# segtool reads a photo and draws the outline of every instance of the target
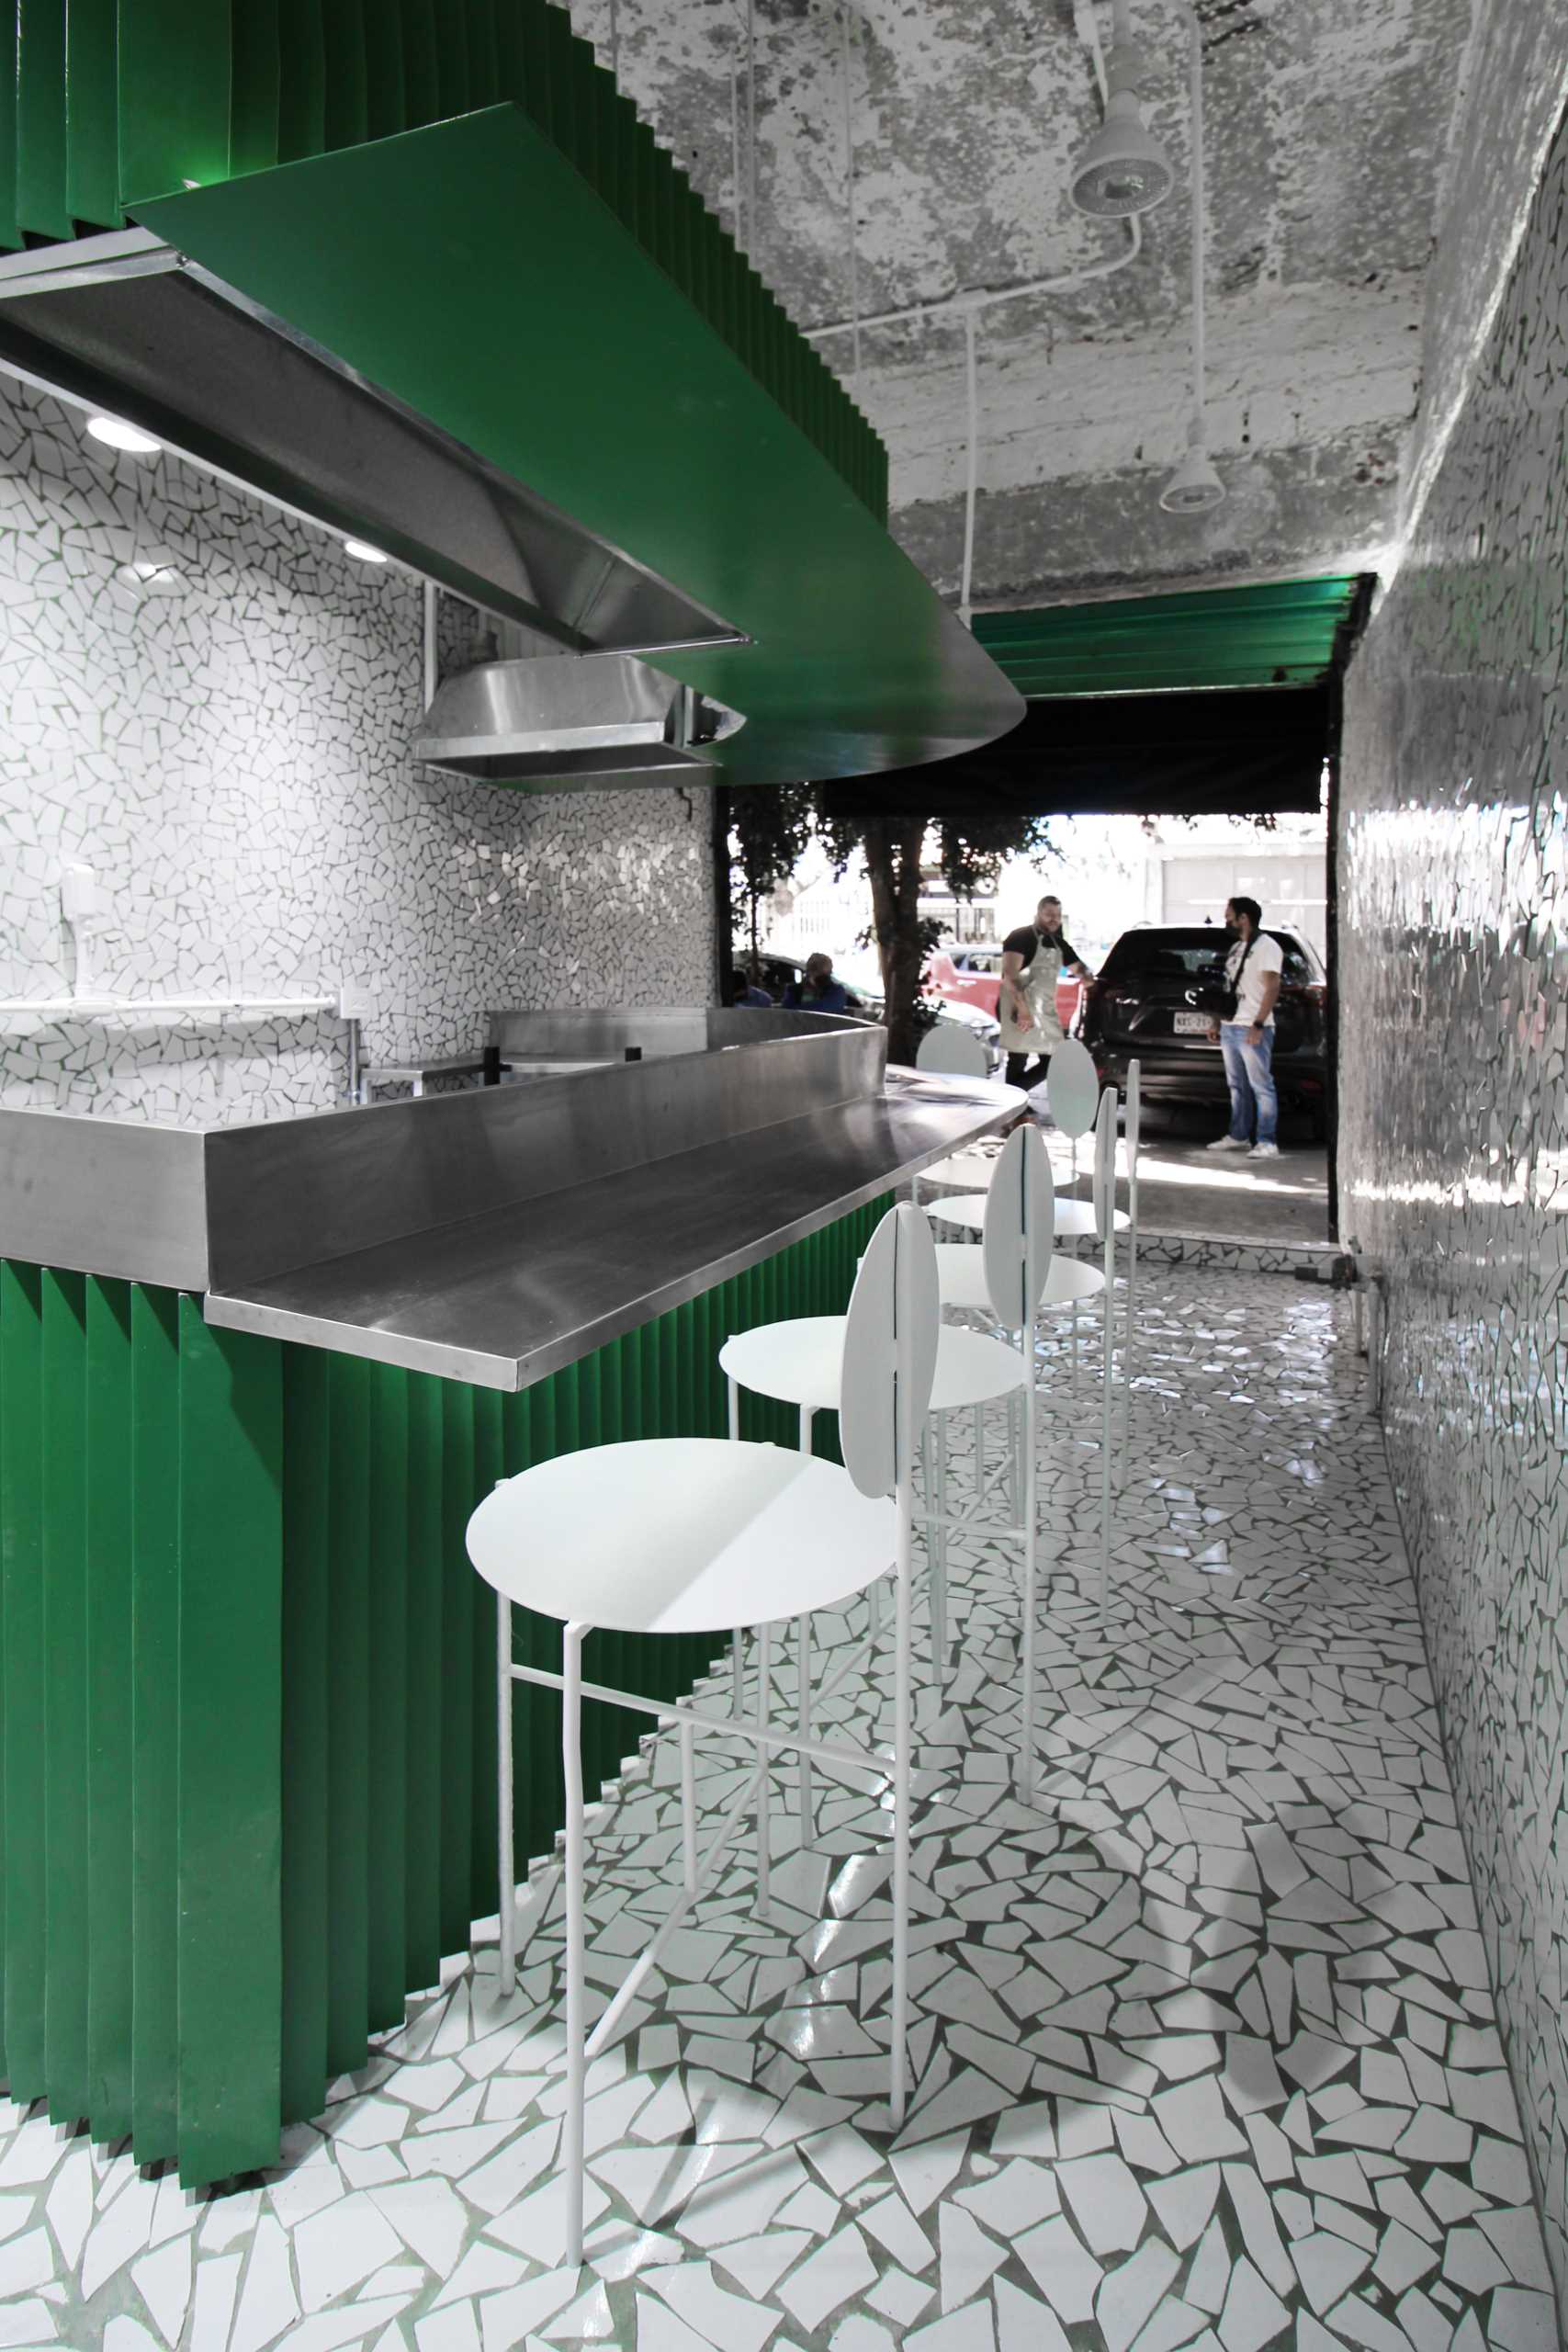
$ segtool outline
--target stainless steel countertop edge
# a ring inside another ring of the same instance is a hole
[[[203,1306],[213,1327],[246,1331],[514,1394],[755,1265],[899,1186],[970,1142],[995,1132],[1016,1117],[1021,1098],[1009,1089],[1006,1100],[988,1105],[953,1103],[954,1125],[947,1135],[781,1223],[770,1222],[745,1241],[626,1298],[618,1306],[517,1355],[476,1350],[365,1322],[315,1316],[259,1297],[227,1292],[209,1292]],[[888,1084],[891,1097],[908,1091],[928,1095],[933,1082],[900,1073]],[[635,1172],[621,1181],[635,1183]]]

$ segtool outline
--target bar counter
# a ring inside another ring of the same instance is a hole
[[[808,1016],[671,1011],[631,1015],[495,1015],[491,1033],[526,1080],[502,1088],[198,1133],[31,1111],[0,1111],[0,1638],[4,1645],[5,2058],[13,2094],[204,2185],[275,2162],[282,2124],[321,2112],[331,2079],[355,2067],[495,1905],[494,1626],[463,1549],[467,1517],[495,1479],[570,1447],[654,1434],[723,1434],[727,1415],[716,1352],[731,1329],[845,1306],[858,1254],[894,1186],[1011,1116],[1019,1098],[997,1085],[886,1072],[882,1032]],[[517,1828],[521,1852],[547,1851],[559,1815],[554,1704],[538,1693],[517,1706]],[[685,1691],[711,1663],[701,1643],[597,1635],[590,1673],[662,1699]],[[594,1710],[586,1769],[604,1778],[637,1743],[638,1720]],[[519,1660],[556,1665],[559,1628],[517,1615]],[[792,1416],[749,1399],[745,1434],[793,1442]]]

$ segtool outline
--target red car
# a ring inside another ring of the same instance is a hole
[[[995,1016],[998,1015],[1002,951],[1000,947],[960,947],[934,952],[926,969],[926,990],[956,1001],[975,1005]],[[1056,1011],[1065,1034],[1070,1034],[1079,1008],[1080,984],[1064,975],[1057,980]]]

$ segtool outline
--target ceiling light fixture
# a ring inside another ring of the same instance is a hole
[[[1189,12],[1191,141],[1191,295],[1192,409],[1189,425],[1187,452],[1161,492],[1159,503],[1163,510],[1181,516],[1209,512],[1224,502],[1228,492],[1208,455],[1205,393],[1206,342],[1204,295],[1205,262],[1205,187],[1201,30],[1195,9]]]
[[[386,563],[389,560],[385,552],[367,542],[354,537],[348,537],[343,542],[344,550],[349,556],[358,560],[377,564]]]
[[[154,455],[161,451],[162,444],[156,439],[120,419],[106,414],[93,414],[87,421],[86,430],[89,435],[104,445],[121,452],[140,456]]]
[[[1107,93],[1104,119],[1076,161],[1070,183],[1071,201],[1078,210],[1099,218],[1129,218],[1155,208],[1170,194],[1176,173],[1164,148],[1145,125],[1139,94],[1149,74],[1147,61],[1131,35],[1128,0],[1112,0],[1112,44],[1106,61]]]

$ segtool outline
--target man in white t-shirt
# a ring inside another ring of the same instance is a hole
[[[1262,907],[1250,897],[1235,897],[1226,904],[1225,922],[1235,938],[1225,964],[1225,983],[1237,995],[1235,1018],[1215,1023],[1211,1033],[1221,1046],[1231,1102],[1230,1131],[1208,1148],[1219,1151],[1247,1151],[1254,1160],[1277,1158],[1278,1096],[1272,1071],[1275,1007],[1281,982],[1283,958],[1280,942],[1260,930]]]

